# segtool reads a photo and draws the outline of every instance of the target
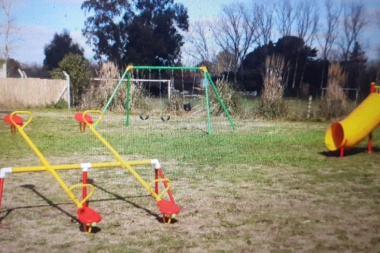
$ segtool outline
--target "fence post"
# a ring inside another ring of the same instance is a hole
[[[67,82],[67,90],[68,96],[67,94],[68,104],[68,109],[70,110],[71,99],[70,94],[70,77],[64,70],[63,73],[65,75]]]
[[[307,113],[307,119],[311,118],[310,117],[311,109],[312,101],[312,97],[310,94],[309,99]]]

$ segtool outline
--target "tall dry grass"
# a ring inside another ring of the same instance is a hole
[[[215,85],[218,91],[220,97],[229,113],[232,115],[238,114],[239,106],[239,97],[236,88],[234,84],[228,81],[228,76],[223,75],[215,81]],[[222,106],[216,94],[213,90],[211,86],[209,87],[210,101],[210,110],[213,115],[223,115],[224,111]]]
[[[348,99],[343,89],[347,79],[347,75],[339,63],[334,63],[329,66],[328,75],[328,83],[326,92],[326,96],[324,97],[323,102],[321,106],[321,116],[328,118],[333,118],[343,116],[347,112],[348,106]]]
[[[284,94],[284,82],[283,78],[285,69],[285,61],[283,55],[273,55],[266,58],[265,66],[265,70],[262,74],[263,82],[264,87],[260,98],[259,113],[262,116],[266,118],[274,118],[281,117],[286,115],[287,111],[283,98]]]
[[[120,78],[119,72],[117,67],[115,63],[111,62],[104,62],[101,66],[97,74],[98,81],[93,82],[90,88],[86,92],[82,100],[81,108],[102,109],[107,103],[111,97],[117,85]],[[109,110],[114,111],[120,111],[124,110],[126,98],[126,90],[125,85],[122,84],[119,89],[110,105]]]

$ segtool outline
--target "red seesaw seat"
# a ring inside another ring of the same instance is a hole
[[[92,226],[93,227],[95,227],[97,223],[101,221],[102,219],[101,215],[91,208],[87,207],[82,207],[77,210],[79,222],[80,221],[83,225],[84,227],[84,231],[86,231],[89,233],[91,233]],[[89,229],[87,230],[87,226],[89,226]]]
[[[76,113],[74,117],[79,123],[81,133],[82,132],[86,131],[85,130],[86,124],[86,122],[92,124],[93,122],[93,121],[92,117],[87,114],[84,115],[84,117],[83,117],[83,113],[79,113],[81,112],[77,113]]]
[[[173,216],[173,215],[177,215],[180,211],[180,209],[174,202],[167,200],[161,199],[163,200],[158,201],[157,204],[159,209],[163,215],[163,222],[166,223],[166,216],[168,216],[168,220],[167,223],[170,223]]]
[[[20,116],[16,115],[13,115],[11,120],[11,114],[7,114],[4,118],[4,121],[10,125],[11,127],[11,133],[14,134],[16,133],[16,128],[15,124],[22,126],[23,124],[23,120]]]

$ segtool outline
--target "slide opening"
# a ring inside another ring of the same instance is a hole
[[[325,142],[327,147],[330,151],[334,151],[340,149],[343,144],[344,138],[344,130],[342,126],[338,121],[330,126],[327,132],[326,131]]]

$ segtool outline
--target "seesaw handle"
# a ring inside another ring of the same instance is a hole
[[[83,120],[86,124],[91,125],[87,120],[86,121],[85,115],[90,114],[99,114],[100,116],[93,124],[94,127],[99,123],[101,122],[104,116],[102,112],[103,111],[97,110],[86,110],[82,115]]]
[[[32,120],[32,113],[29,111],[16,111],[12,112],[10,116],[10,120],[15,127],[16,125],[22,129],[24,129]],[[29,115],[29,117],[27,121],[22,125],[21,126],[17,125],[15,121],[13,120],[13,116],[19,114],[24,114]]]
[[[168,184],[166,188],[159,194],[158,193],[158,198],[161,199],[166,192],[169,192],[167,191],[171,188],[172,184],[172,183],[169,179],[165,178],[163,178],[161,179],[152,180],[154,181],[150,182],[149,187],[152,188],[153,184],[157,182],[167,182]]]

